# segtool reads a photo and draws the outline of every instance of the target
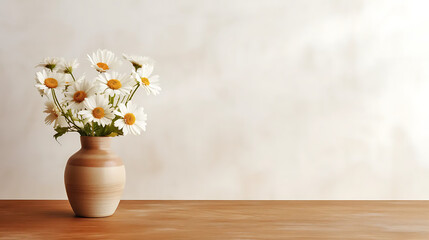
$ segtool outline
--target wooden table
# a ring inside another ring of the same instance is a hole
[[[67,201],[47,200],[0,200],[0,239],[136,239],[154,240],[159,239],[261,239],[429,239],[429,201],[122,201],[115,215],[105,218],[79,218],[74,216]]]

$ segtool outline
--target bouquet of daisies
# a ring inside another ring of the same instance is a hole
[[[96,70],[97,76],[90,79],[84,76],[78,77],[73,74],[79,64],[77,60],[67,61],[61,58],[46,58],[36,67],[43,67],[42,71],[36,73],[36,86],[42,97],[46,97],[46,108],[44,112],[48,114],[45,120],[45,124],[53,124],[56,134],[54,135],[55,139],[68,132],[77,132],[82,136],[114,136],[132,134],[138,135],[145,130],[147,117],[143,108],[136,105],[131,101],[138,88],[144,89],[147,94],[157,95],[161,89],[158,83],[159,75],[152,75],[154,67],[154,61],[147,57],[122,55],[131,65],[129,72],[121,73],[114,70],[122,63],[111,51],[98,49],[94,54],[88,56],[92,68]]]

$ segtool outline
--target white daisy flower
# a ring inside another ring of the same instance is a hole
[[[52,71],[58,67],[58,65],[62,62],[62,58],[48,57],[47,58],[43,58],[45,59],[37,65],[35,66],[38,67],[42,67],[50,69]]]
[[[90,97],[89,97],[84,100],[84,105],[86,110],[83,110],[78,113],[80,115],[84,118],[85,125],[88,122],[95,122],[103,126],[110,124],[112,120],[115,116],[107,98],[104,97],[104,95],[95,95]]]
[[[122,103],[118,105],[119,111],[113,112],[120,118],[115,121],[114,125],[120,129],[122,129],[124,135],[131,133],[138,136],[141,132],[146,130],[146,124],[147,116],[144,112],[144,110],[142,107],[138,107],[131,102],[133,101],[129,101],[126,105]]]
[[[45,93],[44,94],[45,91],[41,89],[37,88],[38,91],[41,96],[42,97],[43,97]],[[36,78],[36,84],[38,84],[38,80]]]
[[[95,53],[92,53],[92,57],[88,54],[89,59],[92,64],[91,66],[95,69],[100,72],[104,72],[113,68],[120,64],[120,61],[115,57],[114,53],[110,51],[105,49],[103,50],[98,49]]]
[[[69,86],[65,93],[65,95],[64,100],[68,103],[68,107],[69,109],[78,110],[82,110],[84,107],[84,100],[89,97],[90,97],[96,94],[99,89],[99,88],[98,84],[94,84],[94,81],[91,81],[82,77],[81,78],[74,82],[73,83],[73,84]]]
[[[77,59],[75,59],[71,61],[62,61],[59,65],[58,72],[62,73],[71,74],[79,65],[79,63]]]
[[[152,65],[154,64],[154,60],[148,57],[138,56],[131,56],[124,54],[123,53],[123,58],[132,63],[136,70],[146,64],[150,64]]]
[[[57,108],[53,102],[49,100],[50,101],[45,102],[45,108],[44,112],[48,114],[48,115],[45,119],[45,123],[48,125],[52,125],[50,124],[54,123],[54,128],[56,128],[58,126],[63,127],[67,127],[67,123],[65,117],[61,115],[61,113],[59,109]]]
[[[159,81],[159,76],[157,75],[151,76],[154,67],[153,64],[144,64],[144,65],[135,72],[134,71],[134,76],[138,83],[144,88],[148,95],[152,93],[152,94],[156,95],[160,93],[161,88],[158,83]]]
[[[66,83],[66,79],[65,75],[60,73],[54,72],[47,72],[44,68],[42,72],[37,72],[36,75],[36,86],[40,93],[48,94],[49,93],[51,89],[57,89],[63,87]]]
[[[100,74],[97,78],[97,81],[101,83],[101,92],[105,93],[110,96],[116,95],[117,96],[123,96],[129,94],[132,88],[133,81],[132,80],[129,74],[120,74],[116,72],[112,72],[111,74],[107,73]]]

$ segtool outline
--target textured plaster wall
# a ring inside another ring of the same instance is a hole
[[[0,198],[66,198],[63,182],[63,172],[67,158],[79,149],[79,137],[73,133],[60,139],[61,146],[52,138],[53,130],[44,124],[43,103],[34,86],[35,65],[45,56],[79,57],[81,65],[87,65],[86,54],[100,48],[108,48],[120,54],[124,52],[151,56],[157,60],[156,73],[161,76],[162,94],[156,97],[140,94],[136,100],[143,104],[148,115],[148,130],[143,136],[114,138],[113,148],[124,160],[127,170],[127,183],[123,199],[429,199],[429,28],[428,1],[273,1],[269,0],[253,1],[240,0],[220,1],[82,1],[24,1],[0,0],[0,153]],[[88,66],[82,66],[78,73],[95,74]]]

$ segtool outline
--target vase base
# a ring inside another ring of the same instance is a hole
[[[75,217],[82,218],[104,218],[109,217],[114,215],[115,214],[105,215],[79,215],[75,214]]]

